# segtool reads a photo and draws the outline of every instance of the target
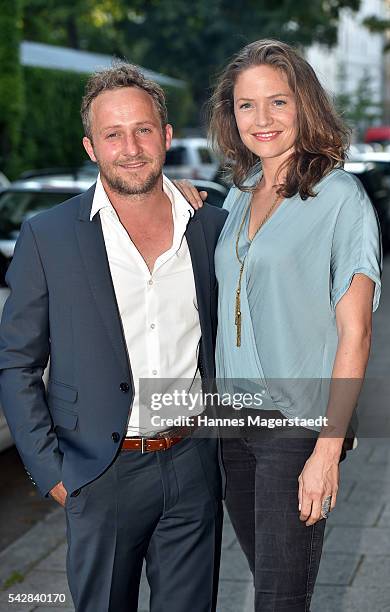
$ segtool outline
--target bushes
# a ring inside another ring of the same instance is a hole
[[[11,176],[17,173],[19,166],[17,152],[20,139],[20,131],[21,123],[24,112],[23,80],[19,62],[19,50],[21,27],[21,0],[15,0],[11,2],[7,0],[0,0],[0,64],[1,68],[0,79],[0,170]]]
[[[22,138],[19,153],[23,170],[51,167],[72,167],[77,166],[87,158],[81,143],[83,132],[79,110],[84,88],[88,75],[72,72],[39,68],[25,67],[23,71],[26,96],[26,109],[21,130]],[[167,96],[169,119],[174,125],[176,133],[186,124],[191,108],[191,99],[186,88],[181,89],[171,87],[165,88]]]
[[[25,67],[23,71],[24,75],[26,98],[26,111],[22,127],[22,146],[20,152],[24,170],[51,167],[72,167],[77,166],[86,158],[81,142],[83,134],[79,110],[87,75],[78,73],[40,68]]]

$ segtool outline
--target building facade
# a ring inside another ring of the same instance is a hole
[[[374,15],[381,19],[388,19],[390,14],[388,0],[361,0],[360,10],[356,12],[346,9],[342,12],[339,24],[337,44],[331,49],[318,45],[313,45],[306,50],[306,57],[315,70],[319,78],[329,93],[333,96],[344,94],[353,96],[364,80],[371,91],[373,102],[383,105],[383,116],[377,118],[374,122],[390,121],[387,111],[390,106],[390,92],[386,76],[390,53],[384,53],[385,35],[372,33],[363,24],[363,20]]]

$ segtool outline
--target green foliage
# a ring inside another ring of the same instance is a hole
[[[376,33],[382,33],[389,29],[390,29],[390,19],[382,19],[375,15],[365,17],[363,23],[371,32]]]
[[[364,70],[355,90],[353,91],[346,91],[344,85],[346,81],[346,73],[344,64],[339,66],[338,80],[340,88],[340,92],[335,98],[335,103],[337,108],[346,122],[356,133],[359,140],[362,140],[365,130],[377,119],[381,118],[382,112],[382,105],[375,100],[372,85],[372,80],[368,71]]]
[[[6,590],[15,585],[24,581],[25,577],[24,575],[17,571],[15,571],[11,573],[11,574],[4,582],[2,586],[2,590]]]
[[[367,27],[370,32],[375,33],[381,34],[388,33],[390,29],[390,19],[382,19],[375,15],[366,17],[363,21],[363,25]],[[384,49],[385,53],[390,51],[390,44],[388,40],[385,42]]]
[[[229,0],[194,0],[188,3],[181,0],[72,0],[71,4],[60,0],[25,0],[24,30],[26,39],[64,45],[102,53],[112,53],[159,72],[185,80],[189,84],[195,106],[199,110],[208,96],[216,74],[231,55],[248,42],[265,37],[277,38],[304,47],[314,42],[331,45],[336,42],[339,11],[344,8],[359,9],[360,0],[332,0],[328,2],[321,0],[243,0],[236,2]],[[195,113],[194,121],[198,123],[199,117]]]
[[[128,0],[127,5],[133,7],[132,17],[117,21],[117,30],[125,35],[121,37],[127,42],[129,54],[136,62],[158,71],[183,79],[190,83],[195,101],[199,108],[208,97],[216,75],[231,56],[247,43],[262,38],[278,38],[302,47],[313,42],[332,44],[336,42],[339,10],[346,7],[353,9],[359,8],[360,0],[334,0],[327,2],[320,0],[278,0],[242,0],[236,3],[229,0],[197,0],[191,3],[180,0],[139,0],[135,3]]]
[[[28,102],[28,108],[22,124],[21,131],[23,145],[20,150],[21,170],[58,167],[77,167],[87,158],[82,145],[83,130],[79,110],[86,80],[89,75],[64,71],[39,68],[25,67],[23,71]],[[189,113],[191,109],[191,99],[187,89],[180,89],[172,87],[165,87],[169,108],[169,119],[173,124],[177,133],[187,122]]]
[[[336,41],[337,24],[340,10],[346,7],[357,10],[361,0],[310,0],[278,0],[243,0],[239,3],[228,0],[195,0],[191,3],[179,0],[60,0],[0,0],[0,60],[2,67],[0,82],[0,157],[15,174],[16,163],[11,161],[11,152],[19,152],[19,169],[59,166],[74,166],[85,158],[80,141],[82,134],[79,108],[86,75],[61,71],[26,68],[21,72],[17,59],[21,24],[24,39],[120,56],[151,69],[184,80],[188,85],[188,89],[166,88],[170,120],[178,134],[183,126],[199,125],[200,110],[209,96],[215,75],[225,64],[229,57],[245,44],[258,38],[273,37],[301,46],[316,42],[331,45]],[[27,108],[23,108],[23,83],[24,74]],[[21,135],[23,146],[16,146]],[[23,1],[23,20],[20,6]]]
[[[22,124],[22,135],[23,147],[20,152],[22,158],[23,170],[34,168],[54,167],[56,166],[73,167],[78,165],[86,158],[81,143],[83,133],[79,109],[87,75],[71,72],[39,68],[25,67],[24,72],[26,95],[28,102],[28,108]]]
[[[44,42],[50,44],[66,46],[78,49],[92,50],[102,53],[119,53],[121,49],[120,33],[116,30],[115,25],[118,20],[126,19],[127,4],[133,4],[124,0],[73,0],[69,2],[62,0],[24,0],[24,31],[26,40]]]
[[[168,110],[168,120],[173,126],[175,136],[179,136],[183,127],[187,126],[190,118],[194,113],[195,108],[189,87],[179,88],[165,85],[163,88],[165,92]]]
[[[1,68],[0,81],[0,170],[11,176],[17,172],[19,161],[17,155],[17,149],[20,138],[20,126],[24,110],[23,80],[19,63],[19,48],[21,29],[21,0],[10,2],[6,0],[0,0],[0,64]]]

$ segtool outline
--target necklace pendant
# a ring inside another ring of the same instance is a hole
[[[251,207],[251,200],[245,210],[239,228],[235,244],[235,251],[237,260],[240,265],[238,284],[236,292],[235,307],[236,344],[237,348],[241,346],[241,327],[242,323],[241,308],[241,301],[240,297],[241,289],[241,285],[246,255],[241,259],[239,253],[239,242],[241,233],[244,226],[247,215]],[[279,195],[277,192],[276,195],[270,207],[257,228],[250,242],[252,243],[257,234],[269,218],[278,203]]]
[[[239,347],[241,346],[241,312],[237,312],[236,315],[235,321],[236,327],[236,346]]]
[[[241,310],[240,291],[240,287],[239,287],[236,292],[235,314],[236,336],[236,346],[239,347],[241,346]]]
[[[244,268],[245,258],[241,264],[238,285],[236,290],[235,309],[235,314],[236,336],[236,346],[239,347],[241,346],[241,288],[241,284],[243,272]]]

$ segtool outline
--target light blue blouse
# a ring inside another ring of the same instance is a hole
[[[246,257],[241,286],[242,338],[240,347],[236,347],[235,299],[240,267],[235,254],[235,243],[240,224],[252,194],[234,188],[230,190],[224,205],[229,213],[214,255],[219,289],[218,326],[216,356],[218,387],[220,392],[261,392],[263,397],[262,409],[280,410],[286,417],[315,418],[326,415],[327,402],[326,383],[331,377],[338,341],[335,313],[335,307],[350,285],[354,274],[362,272],[375,282],[374,311],[379,304],[382,259],[379,228],[376,213],[360,182],[342,169],[335,169],[318,183],[315,189],[316,196],[303,201],[298,194],[283,201],[250,243],[248,239],[249,213],[242,230],[239,245],[240,258]],[[261,176],[257,173],[247,180],[248,185],[256,184]]]

